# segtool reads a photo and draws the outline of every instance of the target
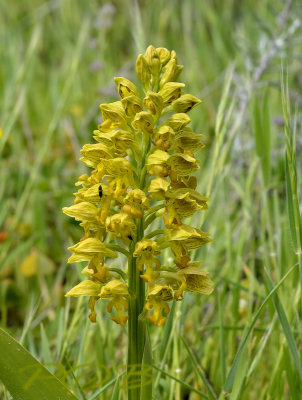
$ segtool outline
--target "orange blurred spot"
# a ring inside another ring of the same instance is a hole
[[[8,233],[6,232],[0,232],[0,242],[2,242],[6,240],[8,236]]]

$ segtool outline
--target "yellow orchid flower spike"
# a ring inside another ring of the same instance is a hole
[[[196,134],[189,126],[191,120],[187,113],[201,103],[200,99],[185,92],[185,84],[177,80],[184,66],[178,64],[176,52],[160,47],[149,46],[144,53],[139,55],[136,62],[137,81],[133,82],[123,77],[114,78],[117,90],[117,101],[99,105],[103,120],[93,132],[94,143],[85,144],[81,151],[81,160],[92,172],[83,174],[77,179],[74,204],[63,209],[64,213],[79,222],[84,231],[81,239],[68,249],[73,253],[69,259],[68,263],[87,262],[81,272],[89,279],[71,288],[66,296],[89,296],[90,321],[96,322],[97,314],[95,303],[100,299],[108,299],[107,312],[116,314],[110,318],[119,325],[128,324],[128,365],[141,365],[145,346],[146,324],[150,322],[160,327],[165,323],[169,309],[168,302],[182,299],[186,291],[209,295],[213,289],[208,273],[199,269],[199,264],[191,260],[190,252],[211,241],[209,234],[184,222],[184,218],[192,217],[198,211],[204,212],[208,207],[208,199],[196,191],[198,176],[191,176],[201,168],[194,152],[204,147],[201,134]],[[174,256],[174,267],[164,267],[161,262],[162,252],[168,247]],[[141,398],[136,384],[134,389],[129,389],[129,399]],[[126,258],[126,263],[117,264],[117,253]]]

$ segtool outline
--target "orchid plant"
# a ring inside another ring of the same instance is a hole
[[[81,175],[75,185],[79,188],[75,194],[74,206],[64,208],[63,212],[79,221],[85,233],[80,241],[68,249],[73,253],[68,262],[88,262],[82,273],[89,277],[71,289],[65,296],[89,296],[90,320],[96,322],[95,304],[99,299],[107,301],[107,310],[114,322],[121,325],[128,323],[128,366],[141,365],[145,344],[147,321],[160,327],[164,324],[170,309],[169,302],[182,300],[186,291],[209,295],[213,289],[208,273],[200,268],[200,261],[191,261],[190,252],[211,241],[209,234],[183,223],[182,219],[190,217],[197,211],[207,209],[207,198],[196,192],[197,180],[192,174],[200,168],[194,153],[203,147],[202,135],[194,133],[189,126],[190,119],[187,113],[201,103],[199,99],[183,92],[185,85],[176,81],[184,66],[177,64],[176,52],[149,46],[144,55],[139,55],[136,64],[136,71],[141,84],[141,89],[126,78],[118,77],[114,79],[121,100],[112,103],[100,105],[103,121],[93,133],[96,143],[84,145],[81,151],[83,162],[92,169],[90,174]],[[168,247],[173,255],[173,266],[162,265],[160,254]],[[125,256],[125,263],[118,268],[112,267],[111,259],[117,256],[117,251]],[[140,386],[128,390],[128,399],[140,399]],[[152,229],[158,219],[162,220],[161,229]]]

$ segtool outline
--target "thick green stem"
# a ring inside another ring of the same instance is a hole
[[[144,218],[137,220],[137,232],[136,236],[129,246],[128,269],[128,283],[130,295],[128,315],[129,313],[128,328],[128,355],[127,366],[128,400],[140,400],[141,372],[141,368],[145,343],[146,331],[146,322],[138,318],[143,311],[145,298],[145,281],[139,277],[141,273],[136,266],[136,260],[133,256],[136,243],[144,237]],[[138,169],[137,173],[140,189],[144,190],[146,178],[145,159],[150,147],[150,139],[145,137],[144,143],[145,145],[141,164]]]

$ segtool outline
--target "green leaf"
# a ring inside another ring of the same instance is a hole
[[[167,348],[169,344],[171,333],[172,335],[173,328],[172,330],[173,325],[173,321],[175,317],[175,302],[173,302],[171,308],[170,312],[169,312],[167,320],[164,325],[161,343],[160,348],[160,359],[162,360],[164,357]]]
[[[76,400],[75,396],[53,375],[10,335],[0,328],[0,346],[1,350],[0,365],[0,374],[2,382],[15,400],[51,400],[55,399],[66,400]]]
[[[235,377],[233,389],[229,399],[231,400],[235,400],[239,399],[241,394],[242,388],[244,386],[244,382],[246,378],[246,371],[247,367],[248,355],[247,347],[245,347],[243,351],[243,356],[240,358],[238,370]]]
[[[284,368],[286,372],[288,385],[290,390],[291,398],[296,399],[300,397],[299,385],[296,384],[296,377],[295,370],[293,367],[290,356],[288,347],[285,346],[284,349],[283,358]]]

